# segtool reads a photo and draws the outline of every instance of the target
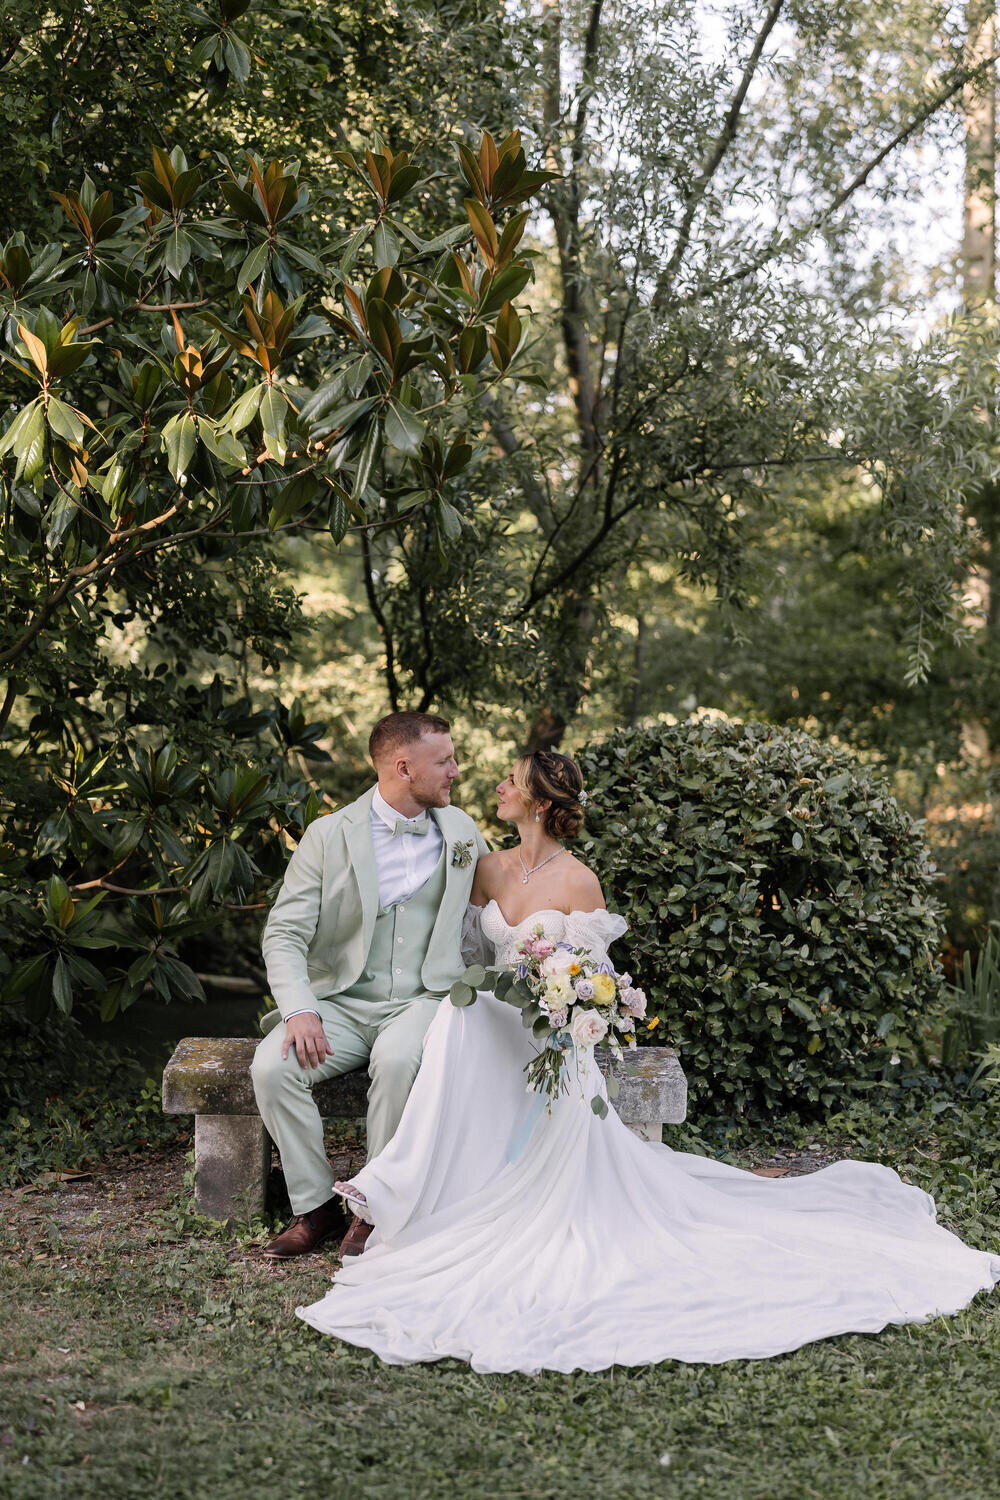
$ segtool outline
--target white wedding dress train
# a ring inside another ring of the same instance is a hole
[[[458,1357],[480,1372],[592,1370],[673,1360],[710,1363],[776,1355],[832,1334],[866,1332],[955,1312],[1000,1280],[1000,1257],[974,1250],[936,1222],[933,1199],[883,1165],[845,1160],[799,1178],[766,1179],[722,1163],[641,1140],[610,1110],[603,1120],[592,1112],[590,1099],[606,1090],[590,1050],[581,1056],[566,1093],[530,1127],[534,1103],[522,1069],[538,1048],[515,1009],[485,992],[467,1009],[443,1002],[426,1036],[421,1067],[394,1139],[348,1186],[363,1197],[374,1229],[363,1255],[344,1263],[323,1299],[296,1312],[316,1329],[372,1350],[390,1364]],[[627,928],[622,918],[606,912],[540,912],[511,927],[494,901],[481,910],[482,931],[505,965],[518,941],[540,920],[547,934],[600,953]]]

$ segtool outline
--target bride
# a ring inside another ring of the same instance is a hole
[[[592,1051],[577,1052],[569,1086],[546,1113],[526,1090],[524,1068],[541,1046],[522,1025],[519,1011],[485,991],[465,1009],[443,1002],[426,1036],[421,1066],[395,1137],[353,1180],[335,1186],[374,1228],[364,1254],[343,1264],[323,1299],[296,1312],[316,1329],[372,1350],[390,1364],[458,1357],[480,1372],[596,1370],[672,1359],[709,1363],[772,1356],[820,1338],[954,1313],[1000,1279],[1000,1258],[973,1250],[936,1222],[933,1199],[883,1165],[843,1160],[802,1178],[771,1179],[637,1138],[611,1109],[602,1119],[590,1107],[594,1093],[607,1094]],[[565,755],[541,752],[521,758],[497,789],[498,817],[516,827],[520,845],[479,859],[466,926],[466,959],[510,967],[517,944],[535,927],[603,958],[628,923],[606,910],[598,879],[561,843],[582,827],[584,794],[578,766]]]

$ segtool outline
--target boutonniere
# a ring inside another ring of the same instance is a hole
[[[466,868],[473,862],[474,840],[456,841],[452,846],[452,852],[451,865],[460,868]]]

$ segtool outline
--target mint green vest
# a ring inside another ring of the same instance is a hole
[[[386,910],[379,905],[371,943],[362,973],[346,993],[352,997],[377,1002],[415,999],[429,995],[422,982],[421,971],[445,889],[447,845],[445,841],[438,862],[429,878],[412,897]]]

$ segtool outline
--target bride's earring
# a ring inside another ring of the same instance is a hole
[[[540,813],[536,810],[535,816],[535,820],[536,822],[540,822]]]

